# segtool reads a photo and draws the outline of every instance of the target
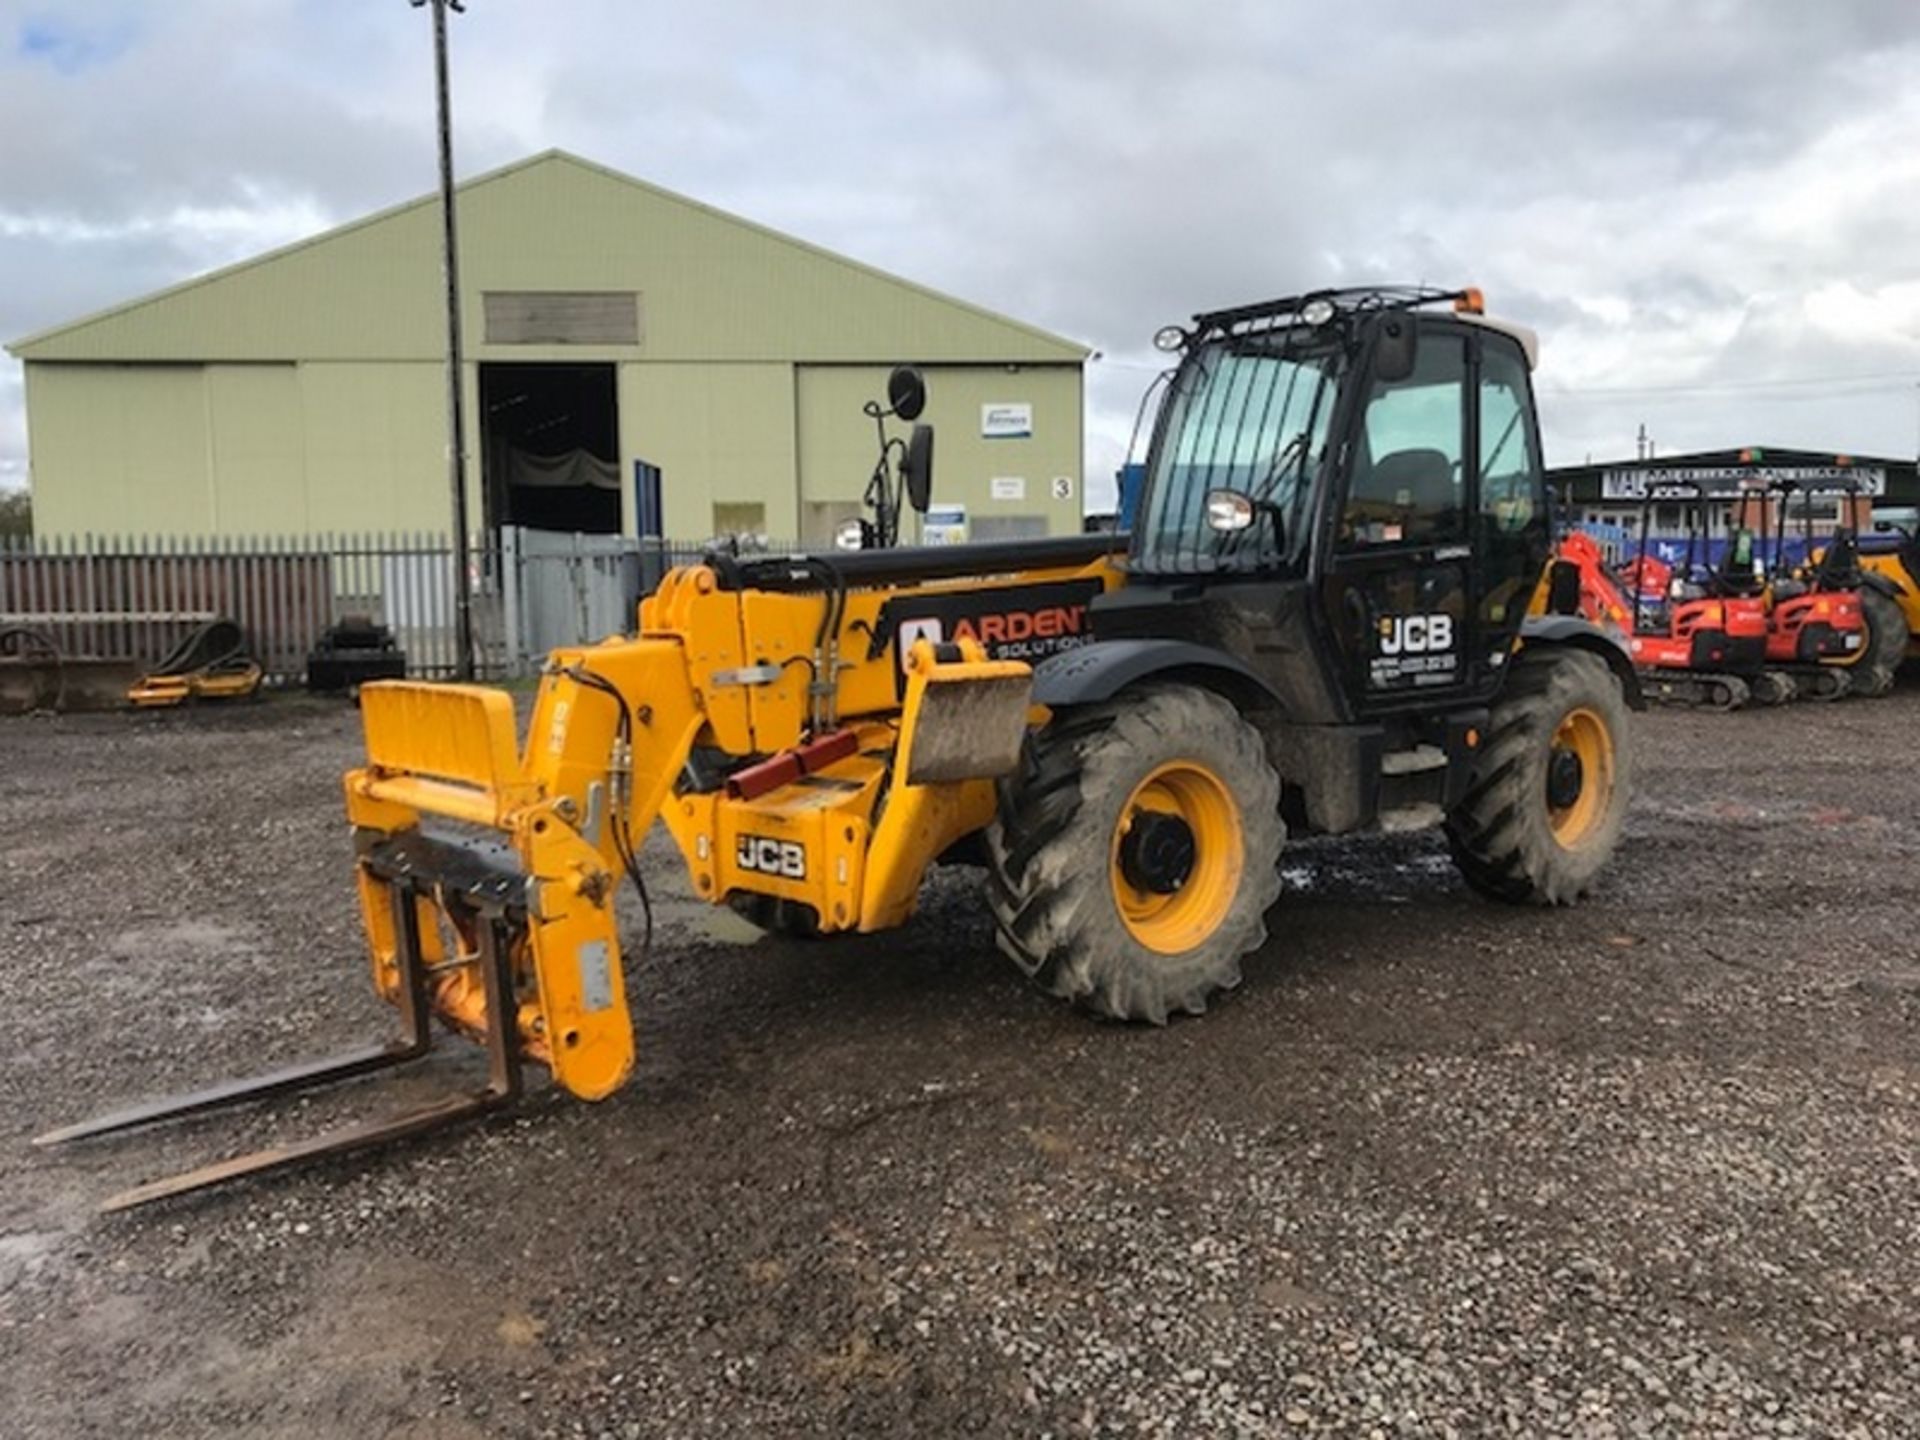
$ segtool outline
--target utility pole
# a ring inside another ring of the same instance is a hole
[[[443,240],[443,276],[445,285],[448,339],[449,443],[448,447],[453,545],[456,640],[456,677],[463,682],[474,679],[474,647],[468,541],[468,512],[465,479],[466,451],[464,436],[464,371],[451,134],[450,93],[447,42],[447,10],[465,13],[465,0],[409,0],[413,8],[432,7],[437,99],[438,149]]]

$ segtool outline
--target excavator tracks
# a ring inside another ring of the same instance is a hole
[[[1753,699],[1753,690],[1746,679],[1735,675],[1710,672],[1642,671],[1641,676],[1643,692],[1649,700],[1664,704],[1717,711],[1730,711],[1742,708]]]

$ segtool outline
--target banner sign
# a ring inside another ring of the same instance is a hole
[[[923,515],[921,530],[921,543],[929,545],[965,544],[968,539],[967,511],[965,505],[956,503],[933,503]]]
[[[1608,469],[1601,472],[1601,495],[1606,500],[1643,500],[1651,488],[1657,496],[1663,487],[1699,485],[1710,498],[1735,499],[1746,490],[1763,489],[1775,483],[1790,482],[1804,489],[1843,489],[1851,484],[1864,496],[1883,496],[1886,492],[1886,471],[1878,466],[1757,465],[1701,466]],[[1676,492],[1671,498],[1687,498]]]

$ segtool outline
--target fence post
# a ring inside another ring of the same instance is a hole
[[[527,647],[522,629],[522,614],[520,529],[514,526],[503,525],[498,529],[500,550],[500,590],[502,599],[503,661],[508,676],[516,677],[526,673]]]

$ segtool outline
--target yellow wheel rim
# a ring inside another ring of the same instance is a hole
[[[1612,736],[1603,718],[1591,708],[1579,707],[1564,714],[1552,737],[1547,780],[1549,824],[1555,839],[1563,848],[1574,849],[1591,838],[1605,817],[1614,785],[1614,750]]]
[[[1110,845],[1110,877],[1118,913],[1130,934],[1149,949],[1166,954],[1183,953],[1204,942],[1225,920],[1238,893],[1245,862],[1240,810],[1227,783],[1198,762],[1179,760],[1158,766],[1136,785],[1119,815]]]

